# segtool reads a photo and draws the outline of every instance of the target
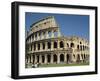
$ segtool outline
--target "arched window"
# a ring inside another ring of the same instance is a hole
[[[38,36],[39,40],[41,37],[41,33],[39,33],[39,38]]]
[[[47,62],[49,62],[50,64],[51,56],[49,55],[47,55]]]
[[[70,62],[71,58],[70,60],[70,54],[67,54],[66,57],[67,59],[67,63]]]
[[[35,34],[35,40],[37,40],[37,34]]]
[[[39,64],[39,54],[37,57],[37,61]]]
[[[35,55],[33,55],[33,64],[35,61]]]
[[[60,56],[60,62],[64,62],[64,55],[62,53]]]
[[[57,48],[57,42],[55,40],[54,44],[54,48]]]
[[[43,64],[45,60],[45,56],[42,56],[42,62]]]
[[[82,46],[81,44],[80,49],[82,52]]]
[[[74,47],[74,43],[72,43],[71,42],[70,47]]]
[[[36,49],[36,43],[34,43],[34,52]]]
[[[60,48],[63,48],[64,46],[63,41],[61,41],[60,44]]]
[[[69,44],[67,42],[67,47],[69,47]]]
[[[84,44],[83,46],[83,50],[86,50],[84,48]]]
[[[77,45],[77,49],[79,50],[79,45]]]
[[[84,58],[85,60],[86,56],[84,53]]]
[[[38,50],[40,50],[40,44],[38,44]]]
[[[43,42],[42,45],[43,49],[45,49],[45,44]]]
[[[83,55],[84,54],[81,54],[82,60],[84,58]]]
[[[53,56],[53,61],[56,62],[57,62],[57,55],[55,53]]]
[[[51,43],[49,41],[48,43],[48,49],[52,48],[51,47]]]

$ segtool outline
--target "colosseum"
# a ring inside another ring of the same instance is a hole
[[[67,64],[65,65],[72,64],[78,64],[82,63],[80,64],[88,63],[89,65],[89,41],[88,41],[85,39],[77,36],[73,36],[67,37],[69,36],[63,36],[60,31],[60,27],[58,25],[54,16],[50,16],[46,17],[32,24],[30,28],[28,34],[27,32],[26,43],[26,48],[25,59],[25,63],[26,67],[32,67],[32,65],[38,64],[42,65],[57,64]]]

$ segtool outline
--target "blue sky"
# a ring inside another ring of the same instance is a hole
[[[89,16],[87,15],[78,15],[64,14],[59,14],[45,13],[35,13],[31,12],[33,13],[29,12],[26,12],[25,15],[25,24],[26,30],[29,30],[30,26],[34,23],[42,18],[49,16],[54,16],[56,20],[56,21],[58,24],[60,28],[62,35],[69,36],[78,36],[86,39],[89,40]]]

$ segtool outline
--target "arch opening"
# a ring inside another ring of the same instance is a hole
[[[49,41],[48,43],[48,49],[52,48],[51,47],[51,43]]]
[[[74,47],[74,43],[71,43],[70,46],[71,47],[73,48]]]
[[[64,46],[63,41],[61,41],[60,44],[60,48],[63,48]]]
[[[57,55],[55,55],[57,54],[53,55],[53,62],[57,62]]]
[[[42,55],[42,63],[44,63],[45,59],[44,55],[43,57]]]
[[[64,62],[64,55],[62,53],[60,56],[60,62]]]
[[[51,57],[50,55],[47,55],[47,62],[50,63]]]
[[[67,61],[68,64],[70,61],[70,54],[68,54],[66,55]]]
[[[54,48],[57,48],[57,42],[55,40],[54,44]]]

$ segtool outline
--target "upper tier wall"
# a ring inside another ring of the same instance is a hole
[[[58,27],[58,26],[53,16],[48,16],[50,17],[47,17],[36,22],[32,24],[31,29],[32,32],[36,32],[40,30],[54,27]]]

